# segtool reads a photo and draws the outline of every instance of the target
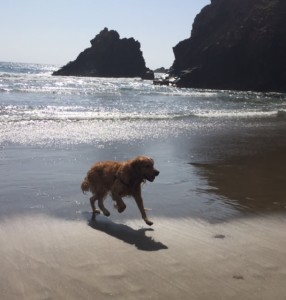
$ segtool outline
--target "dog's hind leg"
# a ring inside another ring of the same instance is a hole
[[[95,204],[96,199],[97,201],[97,197],[98,196],[94,195],[90,198],[90,202],[92,209],[93,213],[96,214],[100,214],[100,210],[96,209]]]
[[[110,212],[106,209],[103,203],[104,198],[100,197],[98,197],[98,205],[101,211],[102,211],[105,216],[110,216]]]

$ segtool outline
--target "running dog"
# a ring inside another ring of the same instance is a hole
[[[95,163],[88,172],[81,185],[83,193],[89,191],[94,195],[90,198],[90,202],[94,215],[99,214],[101,210],[105,216],[109,216],[110,212],[105,207],[103,202],[108,193],[116,203],[115,206],[120,214],[122,212],[127,208],[122,198],[126,196],[132,196],[136,202],[143,219],[147,225],[151,226],[153,222],[149,220],[146,214],[141,193],[141,184],[147,180],[151,182],[159,175],[159,171],[154,168],[154,160],[145,156],[139,156],[135,158],[124,162],[108,161]],[[96,209],[95,202],[97,199],[100,210]]]

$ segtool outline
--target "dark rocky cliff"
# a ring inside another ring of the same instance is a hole
[[[205,6],[195,19],[190,38],[182,41],[173,48],[175,60],[169,74],[181,77],[177,82],[177,86],[186,87],[221,89],[286,92],[286,0],[212,0],[210,5]]]
[[[53,73],[53,75],[74,76],[85,76],[108,77],[141,77],[145,79],[154,79],[154,73],[147,68],[140,48],[140,43],[132,38],[126,38],[120,39],[119,35],[116,31],[105,28],[91,41],[91,47],[86,49],[82,52],[79,55],[75,61],[70,62],[57,71]]]

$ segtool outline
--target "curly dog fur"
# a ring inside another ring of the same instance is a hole
[[[95,202],[97,199],[99,208],[107,217],[111,214],[104,206],[103,201],[108,194],[111,194],[112,199],[116,202],[116,207],[119,213],[123,212],[125,210],[126,206],[122,199],[124,196],[132,196],[135,200],[139,209],[143,219],[148,225],[152,225],[154,223],[148,219],[146,214],[141,193],[141,184],[147,180],[153,183],[155,177],[159,175],[159,171],[154,168],[154,162],[151,158],[144,156],[139,156],[135,158],[124,162],[111,161],[99,162],[93,165],[88,172],[81,185],[82,192],[90,191],[93,195],[90,199],[90,203],[94,214],[97,214],[101,212],[95,207]]]

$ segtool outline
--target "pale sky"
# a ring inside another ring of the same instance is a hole
[[[153,69],[163,66],[167,68],[171,66],[174,60],[172,48],[180,41],[189,37],[195,17],[205,5],[209,4],[211,0],[89,0],[0,0],[0,35],[1,39],[0,54],[0,61],[40,63],[63,65],[70,61],[75,60],[79,53],[91,46],[90,41],[105,27],[115,30],[119,33],[121,38],[128,38],[133,37],[141,43],[141,48],[147,67]]]

